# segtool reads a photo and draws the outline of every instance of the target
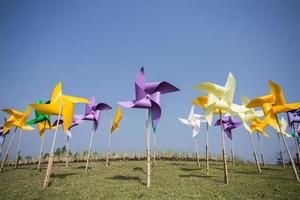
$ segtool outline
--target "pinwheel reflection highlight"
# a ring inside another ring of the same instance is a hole
[[[144,68],[142,67],[137,74],[135,81],[135,92],[136,96],[135,100],[131,101],[123,102],[119,102],[120,105],[127,108],[138,108],[147,109],[147,122],[146,126],[147,132],[147,187],[150,187],[151,183],[151,174],[150,169],[151,171],[150,150],[150,117],[152,120],[153,128],[156,129],[156,128],[161,116],[161,95],[173,92],[179,91],[179,89],[169,83],[165,81],[157,82],[145,82]]]
[[[199,133],[200,129],[201,122],[202,123],[206,123],[206,120],[204,116],[203,115],[195,114],[194,111],[194,104],[191,108],[190,113],[188,117],[188,119],[178,118],[181,122],[191,127],[192,129],[192,134],[194,142],[194,146],[196,155],[197,163],[198,168],[200,168],[199,154],[198,150],[197,141],[197,137]]]

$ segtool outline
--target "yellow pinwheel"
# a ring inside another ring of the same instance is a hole
[[[122,117],[122,111],[120,106],[118,106],[116,114],[113,123],[111,119],[111,122],[110,129],[108,139],[107,153],[106,162],[106,167],[110,166],[109,165],[109,160],[111,149],[111,136],[113,132],[118,130],[119,128],[119,122],[121,121]]]
[[[77,97],[64,95],[62,93],[62,84],[60,81],[55,87],[52,92],[52,94],[51,99],[49,104],[31,104],[30,106],[34,108],[37,112],[39,112],[43,114],[53,115],[57,115],[58,116],[57,123],[55,127],[55,131],[52,144],[50,156],[48,163],[48,166],[44,183],[43,188],[45,188],[48,186],[51,173],[52,170],[52,166],[54,158],[54,151],[57,132],[57,130],[61,115],[63,118],[64,124],[63,129],[64,127],[64,132],[67,132],[72,123],[74,114],[74,104],[77,103],[83,103],[90,104],[91,102],[84,98]]]
[[[269,136],[265,131],[261,129],[261,126],[262,120],[258,119],[260,118],[257,118],[253,119],[251,124],[250,126],[250,130],[252,134],[254,132],[252,131],[257,131],[266,137],[270,137]]]
[[[121,108],[122,107],[118,106],[116,114],[110,130],[111,135],[113,132],[118,130],[119,128],[119,122],[120,122],[122,118],[122,113]]]
[[[74,103],[83,103],[90,104],[90,103],[87,99],[78,97],[63,95],[62,92],[62,84],[60,81],[55,87],[52,93],[51,99],[49,104],[31,104],[31,105],[35,110],[44,114],[55,115],[62,115],[64,122],[64,127],[63,125],[64,132],[67,132],[72,123],[74,114]]]
[[[3,134],[6,134],[12,127],[16,127],[14,133],[13,133],[8,146],[3,160],[1,166],[0,171],[3,171],[6,162],[15,136],[18,127],[19,128],[24,131],[34,130],[34,128],[26,124],[26,121],[28,117],[30,114],[31,108],[28,106],[23,114],[22,112],[10,108],[4,109],[2,110],[8,114],[10,114],[10,116],[3,126]],[[17,150],[16,160],[15,164],[15,168],[17,168],[20,154],[20,147],[22,136],[22,132],[20,132],[19,140]]]
[[[258,107],[262,107],[265,117],[262,122],[260,126],[261,131],[262,130],[268,125],[272,126],[275,129],[280,132],[287,152],[291,163],[293,167],[294,173],[295,176],[297,181],[300,182],[299,176],[295,166],[294,161],[289,150],[286,140],[284,136],[285,135],[283,130],[281,129],[283,128],[277,116],[278,113],[289,111],[295,109],[300,108],[300,102],[292,103],[286,103],[285,99],[284,94],[280,86],[272,81],[269,81],[270,93],[269,95],[264,96],[255,98],[248,103],[247,107],[249,108]]]

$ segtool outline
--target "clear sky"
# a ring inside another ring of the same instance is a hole
[[[130,100],[134,98],[134,78],[140,66],[144,66],[147,81],[166,80],[181,89],[181,91],[163,96],[163,111],[157,134],[157,150],[193,151],[192,132],[190,128],[180,123],[176,117],[187,117],[193,98],[203,94],[193,89],[193,84],[210,81],[223,85],[229,72],[233,73],[237,81],[235,102],[240,104],[239,95],[245,95],[251,98],[269,93],[268,80],[273,80],[282,85],[288,102],[300,101],[299,85],[300,63],[300,2],[296,0],[244,1],[174,1],[82,1],[75,0],[69,1],[37,1],[30,0],[24,1],[0,0],[0,66],[1,70],[0,89],[1,96],[0,103],[1,108],[11,107],[24,112],[27,105],[40,98],[48,100],[57,81],[63,81],[63,92],[70,95],[87,97],[95,95],[98,102],[104,102],[116,108],[118,101]],[[112,136],[112,151],[145,152],[145,110],[123,109],[123,118],[119,132]],[[71,149],[73,151],[87,151],[92,125],[89,121],[72,130]],[[115,115],[115,110],[103,112],[99,128],[94,139],[93,150],[104,152],[107,144],[109,120]],[[236,154],[245,159],[252,159],[251,147],[247,133],[243,127],[233,132]],[[38,155],[40,141],[37,131],[25,132],[21,147],[22,155]],[[267,160],[273,159],[278,147],[275,133],[272,129],[266,128],[271,138],[262,140]],[[221,146],[219,128],[212,128],[210,132],[210,146],[213,154],[219,154]],[[57,146],[64,146],[66,138],[60,129]],[[204,127],[200,134],[200,152],[204,154]],[[52,133],[48,131],[46,139],[46,151],[50,151],[50,144],[52,140]],[[84,106],[76,106],[76,114],[84,112]],[[15,156],[17,140],[15,140],[11,156]],[[230,148],[230,140],[226,139],[228,152]],[[1,121],[6,114],[1,112]],[[32,111],[31,118],[35,116]]]

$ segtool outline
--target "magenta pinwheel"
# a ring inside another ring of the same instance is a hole
[[[154,132],[160,119],[162,110],[161,107],[161,95],[164,94],[179,91],[178,88],[165,81],[155,82],[145,82],[144,68],[142,67],[137,74],[135,80],[135,93],[136,97],[134,101],[119,102],[120,105],[127,108],[138,108],[147,109],[146,133],[147,143],[147,187],[150,187],[151,183],[151,168],[150,147],[150,118],[152,121],[152,125]]]
[[[127,108],[138,108],[149,109],[151,113],[151,117],[153,124],[152,122],[154,130],[156,128],[161,116],[161,94],[164,94],[178,91],[180,90],[176,87],[165,81],[155,82],[150,82],[146,83],[145,81],[144,68],[142,67],[138,73],[137,73],[135,81],[135,89],[136,99],[132,101],[123,102],[119,102],[120,105]]]
[[[232,140],[232,129],[238,128],[238,127],[242,125],[242,122],[238,122],[234,120],[231,116],[227,116],[229,117],[222,117],[222,124],[225,132],[228,137]],[[221,124],[220,118],[219,121],[218,119],[214,125],[215,126],[220,126]]]

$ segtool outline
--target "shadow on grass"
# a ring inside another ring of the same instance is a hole
[[[139,171],[143,173],[143,174],[147,174],[146,173],[143,169],[142,167],[134,167],[133,170],[134,172]]]
[[[236,173],[245,174],[254,175],[258,175],[261,174],[256,171],[240,171],[232,170],[232,173]]]
[[[180,168],[180,170],[185,171],[191,171],[202,170],[199,168]]]
[[[144,185],[146,184],[142,182],[141,178],[140,178],[137,176],[129,176],[118,175],[114,176],[106,179],[117,180],[129,181],[127,180],[131,181],[135,181],[143,185]]]
[[[275,171],[282,171],[286,169],[282,168],[271,168],[263,167],[260,169],[264,170]]]
[[[179,177],[186,178],[196,177],[197,178],[204,178],[208,179],[214,177],[214,176],[199,175],[193,174],[186,174],[182,175],[179,175]]]
[[[178,163],[170,163],[167,165],[173,165],[180,166],[184,166],[186,164]]]
[[[85,164],[84,166],[72,167],[74,169],[85,169],[86,168]],[[92,167],[88,167],[89,170],[93,168]]]
[[[77,173],[65,173],[63,174],[51,174],[51,178],[58,178],[62,179],[67,177],[70,176],[77,175]]]

